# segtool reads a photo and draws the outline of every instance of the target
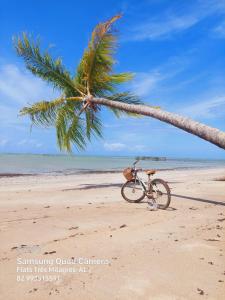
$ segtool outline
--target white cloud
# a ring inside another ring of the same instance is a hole
[[[126,145],[122,143],[104,143],[104,145],[103,145],[106,150],[111,151],[120,151],[126,149]]]
[[[140,152],[145,151],[146,150],[146,146],[144,145],[135,145],[133,148],[133,150]]]
[[[10,100],[18,104],[26,104],[27,102],[31,102],[39,100],[43,100],[47,97],[54,96],[53,89],[47,86],[42,80],[38,79],[24,71],[21,71],[16,65],[10,64],[5,64],[0,67],[0,85],[1,97],[4,101],[4,97],[8,100]]]
[[[40,79],[36,78],[32,75],[24,70],[13,64],[4,64],[0,66],[0,103],[1,116],[0,120],[1,126],[16,126],[20,124],[25,124],[24,118],[18,118],[19,111],[22,107],[28,103],[32,103],[36,101],[42,100],[46,100],[51,99],[57,97],[59,93],[55,91]]]
[[[223,22],[216,27],[214,28],[213,33],[215,33],[215,37],[221,38],[225,38],[225,21]]]
[[[146,146],[144,145],[132,145],[125,144],[118,142],[114,142],[116,143],[104,143],[103,147],[104,145],[105,150],[110,151],[120,151],[125,150],[129,152],[141,152],[145,150],[146,148]]]
[[[218,117],[218,115],[224,115],[225,113],[225,96],[218,96],[210,99],[199,101],[198,102],[183,108],[178,111],[178,112],[191,117],[196,118],[194,117],[211,118]]]
[[[156,87],[158,82],[162,80],[162,77],[160,73],[158,72],[151,72],[147,73],[138,73],[137,72],[136,77],[132,85],[132,89],[136,94],[140,96],[144,96],[148,95],[150,91],[151,91]]]
[[[21,147],[25,146],[29,146],[33,147],[38,148],[42,147],[43,144],[38,141],[34,139],[23,139],[17,143],[18,145],[19,146],[23,146]]]
[[[148,20],[145,22],[136,26],[132,31],[128,39],[129,40],[141,41],[142,40],[153,40],[169,38],[174,34],[181,32],[190,28],[194,26],[207,17],[214,14],[225,14],[225,2],[218,0],[210,0],[208,1],[197,1],[193,7],[188,7],[189,11],[181,13],[179,15],[175,12],[167,11],[162,11],[160,15],[153,19]]]
[[[169,37],[172,33],[176,33],[180,31],[182,31],[191,27],[196,24],[199,20],[195,17],[193,16],[189,16],[175,17],[171,16],[164,21],[159,20],[153,21],[155,20],[152,20],[135,28],[132,40],[137,40],[135,41],[148,39],[151,40],[160,39]]]
[[[142,97],[148,96],[152,91],[156,90],[156,88],[158,89],[160,84],[165,84],[166,81],[174,77],[180,73],[185,70],[185,68],[189,65],[191,61],[190,55],[188,52],[184,53],[180,56],[172,57],[165,63],[159,66],[153,70],[149,72],[136,73],[135,79],[134,80],[131,86],[131,90],[136,94]]]
[[[9,140],[7,139],[0,139],[0,146],[3,147],[9,143]]]

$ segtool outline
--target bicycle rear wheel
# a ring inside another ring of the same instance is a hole
[[[131,203],[135,203],[139,202],[144,199],[145,195],[145,188],[139,180],[130,180],[132,181],[128,181],[122,186],[121,190],[121,194],[123,198],[127,201]]]
[[[157,204],[158,208],[162,209],[166,209],[170,205],[171,197],[170,189],[168,185],[164,180],[160,179],[155,179],[151,181],[152,191],[152,196],[155,201]]]

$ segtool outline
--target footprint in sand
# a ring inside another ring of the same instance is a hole
[[[71,227],[67,230],[72,230],[79,229],[79,227],[77,226],[73,227]]]

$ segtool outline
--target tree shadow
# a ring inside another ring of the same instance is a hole
[[[116,187],[120,187],[123,185],[120,183],[107,183],[105,184],[84,184],[79,186],[81,187],[75,188],[70,188],[61,190],[63,191],[67,191],[80,190],[85,190],[94,189],[105,188]]]
[[[212,200],[209,199],[205,199],[193,197],[183,195],[175,194],[171,194],[172,197],[176,197],[180,198],[187,199],[191,200],[196,201],[207,203],[217,205],[225,206],[225,203],[223,202]]]

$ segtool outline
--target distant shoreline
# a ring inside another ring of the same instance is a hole
[[[98,170],[88,169],[85,169],[81,170],[77,170],[66,172],[66,170],[62,171],[47,172],[27,173],[10,173],[3,172],[5,173],[0,173],[0,178],[11,177],[15,177],[36,176],[65,176],[74,175],[95,174],[115,174],[122,173],[124,169],[110,170],[102,170],[96,169]],[[156,168],[154,169],[158,172],[182,170],[191,170],[191,169],[195,170],[199,169],[203,170],[210,169],[220,169],[223,167],[219,166],[207,166],[201,167],[198,166],[194,167],[184,167],[164,168]],[[145,169],[143,169],[144,173]]]

